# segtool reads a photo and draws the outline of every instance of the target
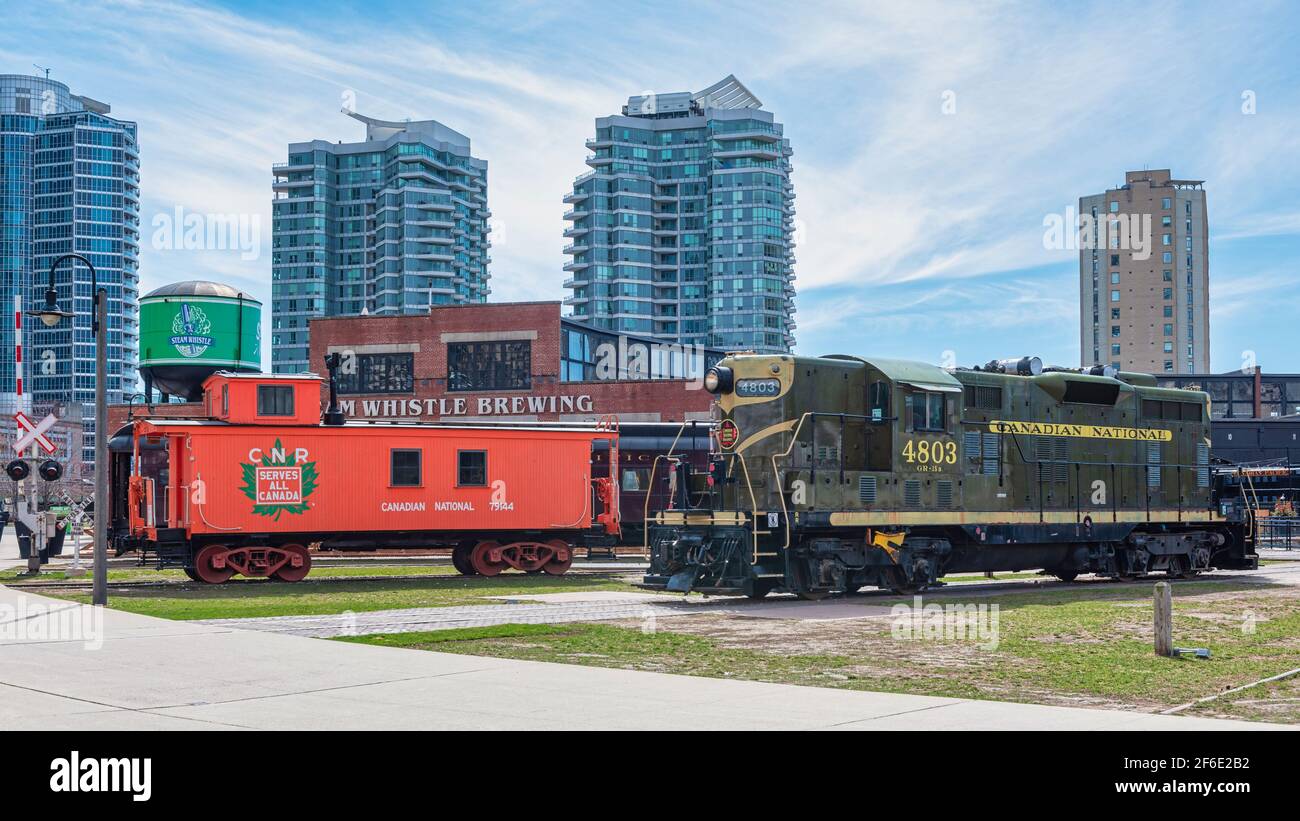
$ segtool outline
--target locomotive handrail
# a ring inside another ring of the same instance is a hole
[[[649,509],[654,487],[654,481],[659,461],[665,459],[670,459],[672,454],[675,449],[680,438],[686,427],[687,421],[684,419],[666,454],[657,454],[652,464],[651,473],[647,483],[647,491],[643,511],[642,529],[643,533],[643,548],[648,554],[649,548],[648,542],[649,524]]]

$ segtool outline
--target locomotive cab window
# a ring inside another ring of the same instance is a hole
[[[482,487],[487,485],[486,462],[486,451],[457,451],[457,485],[461,487]]]
[[[946,427],[946,395],[939,393],[917,392],[911,394],[908,398],[911,409],[911,429],[915,431],[944,431]]]
[[[421,463],[422,452],[418,449],[391,449],[390,454],[390,486],[397,487],[421,487]]]
[[[257,415],[262,416],[294,416],[294,387],[285,385],[258,385],[257,390]]]
[[[869,391],[870,415],[873,422],[880,422],[888,419],[890,415],[890,384],[884,381],[876,381],[871,383]]]

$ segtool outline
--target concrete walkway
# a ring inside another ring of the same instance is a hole
[[[1261,729],[1271,725],[1135,713],[839,690],[703,678],[384,648],[154,618],[49,599],[0,586],[0,729],[673,729]]]

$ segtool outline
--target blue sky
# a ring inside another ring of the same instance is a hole
[[[615,113],[631,94],[700,89],[733,72],[783,121],[792,144],[800,243],[797,249],[797,352],[873,354],[969,364],[1032,352],[1053,363],[1077,364],[1077,252],[1045,249],[1043,219],[1122,181],[1125,170],[1168,167],[1176,177],[1207,180],[1210,235],[1212,369],[1233,370],[1250,354],[1269,371],[1300,371],[1300,56],[1300,5],[1293,3],[1018,4],[838,3],[198,3],[116,2],[92,5],[8,0],[0,33],[0,73],[29,73],[39,63],[76,92],[111,103],[116,116],[139,121],[142,147],[142,279],[146,290],[177,279],[210,278],[241,286],[270,304],[270,165],[286,160],[286,143],[311,139],[359,140],[363,127],[338,112],[345,100],[380,118],[435,118],[472,137],[474,152],[490,162],[489,204],[496,218],[492,270],[493,300],[562,299],[563,195],[582,172],[595,117]],[[166,250],[152,247],[152,219],[180,207],[188,212],[261,215],[261,254],[248,261],[237,251]]]

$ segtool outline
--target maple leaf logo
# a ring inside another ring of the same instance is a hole
[[[307,500],[317,487],[318,475],[315,462],[309,461],[298,462],[296,453],[283,447],[278,437],[272,449],[263,452],[260,463],[241,463],[243,484],[240,489],[242,493],[255,503],[252,509],[253,514],[271,517],[277,521],[283,513],[302,514],[311,507]]]

